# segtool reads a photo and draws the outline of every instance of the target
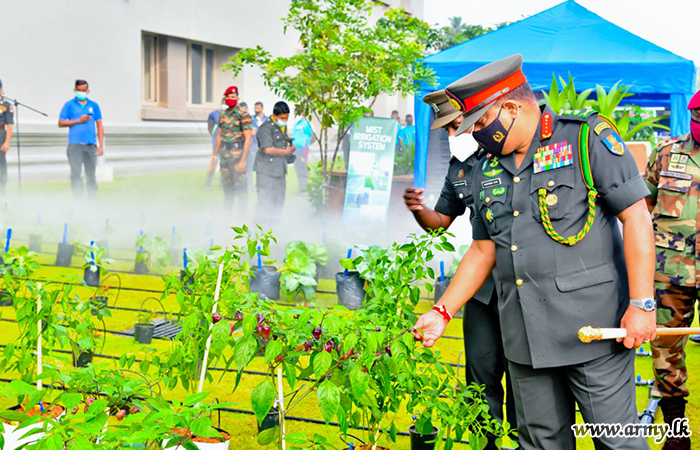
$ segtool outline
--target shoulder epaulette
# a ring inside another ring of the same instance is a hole
[[[682,143],[685,137],[686,136],[678,136],[666,140],[661,142],[655,147],[654,151],[659,151],[665,148],[674,144],[678,144]]]
[[[485,149],[481,148],[480,149],[479,148],[475,154],[475,155],[477,159],[478,160],[482,159],[487,153]]]
[[[559,116],[561,120],[565,120],[583,122],[592,117],[598,114],[598,113],[590,107],[582,110],[566,110],[562,112]]]

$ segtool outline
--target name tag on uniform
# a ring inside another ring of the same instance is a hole
[[[467,185],[467,182],[463,180],[462,181],[454,182],[453,185],[454,187],[465,186]]]
[[[573,158],[572,147],[565,140],[548,146],[538,148],[533,157],[534,166],[534,173],[539,173],[560,168],[573,164]]]
[[[500,178],[496,178],[494,179],[483,181],[481,183],[482,189],[486,189],[490,187],[499,186],[502,184],[501,180]]]
[[[661,172],[660,170],[660,176],[662,176],[681,179],[687,180],[691,180],[692,176],[689,174],[677,172],[674,172],[662,170]]]

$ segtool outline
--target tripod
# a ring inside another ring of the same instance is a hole
[[[18,181],[20,193],[22,188],[21,173],[21,161],[20,154],[21,148],[20,144],[19,121],[19,107],[22,106],[28,109],[46,117],[49,115],[40,111],[18,101],[18,100],[10,98],[4,95],[2,97],[11,102],[15,107],[15,120],[17,149],[18,165]]]

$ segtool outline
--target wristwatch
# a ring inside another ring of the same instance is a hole
[[[437,306],[437,305],[432,308],[433,311],[435,311],[443,317],[447,324],[448,323],[450,322],[452,318],[451,314],[447,310],[444,305],[441,305]]]
[[[630,301],[630,305],[637,307],[647,312],[650,312],[656,310],[656,302],[651,298],[638,299],[640,300],[632,299]]]

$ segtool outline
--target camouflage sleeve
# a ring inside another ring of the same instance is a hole
[[[638,201],[648,196],[649,192],[641,176],[633,154],[625,145],[618,133],[609,127],[596,125],[604,122],[596,117],[589,132],[589,155],[594,185],[599,194],[602,205],[613,215],[617,215]]]
[[[661,163],[660,162],[660,155],[662,147],[658,145],[652,152],[649,158],[647,166],[645,170],[644,177],[647,186],[650,191],[650,199],[655,202],[657,197]]]
[[[252,118],[248,113],[244,113],[241,117],[241,125],[242,131],[252,130],[253,128],[252,121],[253,123]]]

